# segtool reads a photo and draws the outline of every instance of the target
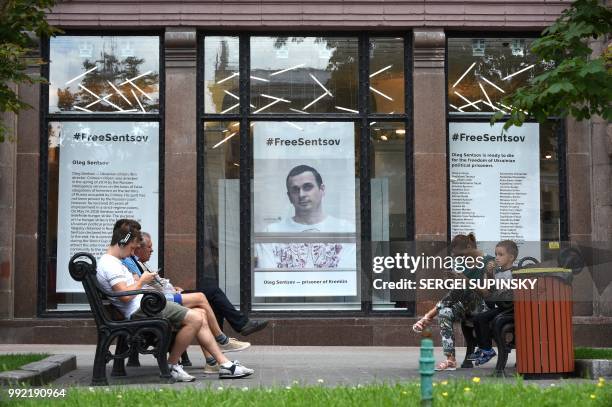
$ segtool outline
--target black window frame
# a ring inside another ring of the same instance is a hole
[[[451,115],[449,111],[448,90],[449,57],[448,50],[448,38],[502,38],[506,37],[532,39],[540,38],[541,33],[533,31],[445,31],[445,105],[446,127],[446,153],[447,157],[446,164],[447,186],[447,240],[450,244],[451,237],[451,222],[450,169],[448,157],[450,149],[449,141],[449,122],[484,122],[489,123],[491,115],[464,113]],[[559,231],[560,241],[567,241],[569,237],[568,217],[567,170],[566,144],[567,136],[565,119],[558,117],[549,117],[548,121],[554,124],[559,160],[559,199],[560,221]],[[529,118],[525,123],[538,123],[535,119]],[[497,122],[502,123],[508,120],[509,114]]]
[[[158,219],[158,262],[163,265],[164,257],[164,177],[165,135],[165,83],[164,32],[160,30],[131,31],[123,30],[64,30],[64,33],[58,36],[153,36],[159,37],[159,109],[157,113],[136,114],[98,113],[49,113],[49,85],[44,83],[40,85],[39,111],[40,161],[38,228],[38,277],[36,315],[40,318],[78,318],[91,317],[91,310],[73,311],[51,311],[47,309],[48,291],[48,263],[52,257],[47,251],[48,209],[48,126],[50,122],[72,122],[76,121],[157,122],[159,126],[159,188]],[[41,38],[41,56],[44,61],[49,61],[41,67],[41,75],[48,83],[50,75],[50,37]]]
[[[371,242],[370,157],[372,150],[370,140],[370,121],[404,123],[406,131],[405,146],[406,196],[406,218],[405,241],[414,241],[414,179],[413,146],[414,135],[413,104],[413,31],[333,31],[317,33],[300,31],[209,31],[199,30],[197,36],[197,240],[196,286],[201,289],[206,276],[202,259],[205,252],[205,192],[204,125],[210,121],[236,121],[240,123],[240,242],[248,242],[240,251],[240,309],[254,317],[260,316],[271,317],[353,317],[375,316],[406,317],[406,311],[373,310],[371,275],[371,253],[367,250],[361,250],[361,310],[265,311],[251,311],[252,300],[251,285],[252,270],[251,265],[251,194],[250,187],[252,160],[249,131],[250,121],[293,121],[297,122],[324,121],[349,121],[359,125],[359,163],[361,226],[361,241],[366,244]],[[254,114],[249,111],[250,95],[250,38],[259,36],[326,37],[352,37],[358,39],[358,113],[321,113],[305,115],[297,113],[276,113]],[[239,73],[240,105],[238,114],[209,114],[204,111],[204,37],[229,36],[239,38]],[[369,38],[400,37],[404,40],[404,63],[405,105],[403,114],[390,114],[370,113],[369,84]],[[417,302],[409,302],[408,315],[414,315]],[[214,276],[218,282],[218,269]]]

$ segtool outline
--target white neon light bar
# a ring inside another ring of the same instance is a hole
[[[459,93],[460,92],[454,91],[455,94],[468,103],[474,103],[468,99]],[[474,105],[475,108],[480,111],[481,109]]]
[[[305,66],[305,64],[300,64],[295,66],[281,70],[270,74],[270,76],[274,76],[283,73]]]
[[[118,85],[121,86],[129,82],[130,83],[135,80],[148,75],[153,71],[148,71],[144,73],[133,78],[128,79],[123,82]]]
[[[280,100],[274,100],[274,101],[253,112],[255,114],[260,112],[280,102]]]
[[[466,107],[473,106],[476,108],[478,107],[476,105],[481,102],[482,102],[482,99],[478,99],[480,100],[474,102],[463,105],[457,108],[460,109],[465,109]]]
[[[237,134],[239,132],[234,132],[229,135],[213,146],[212,149],[214,149],[216,148],[227,141],[228,140]]]
[[[351,109],[338,106],[335,106],[336,109],[345,111],[353,113],[360,113],[356,110]]]
[[[88,109],[80,107],[81,106],[74,106],[73,105],[74,109],[90,113],[92,113],[92,111]]]
[[[489,97],[484,88],[480,82],[478,82],[478,84],[481,90],[485,96],[488,102],[488,104],[492,105],[492,103]]]
[[[109,81],[106,82],[123,98],[131,107],[132,105],[132,104],[130,100],[126,98],[123,94],[114,84]]]
[[[137,90],[141,93],[147,98],[152,101],[154,100],[145,92],[141,89],[135,84],[133,82],[129,81],[130,84]]]
[[[291,126],[301,131],[303,131],[303,128],[302,128],[295,124],[291,122],[288,121],[284,122]]]
[[[496,102],[499,103],[497,104],[509,110],[512,110],[513,107],[511,107],[507,106],[500,102]],[[520,109],[517,109],[520,111],[524,113],[524,114],[528,114],[528,112],[524,110]]]
[[[304,106],[302,110],[305,110],[316,103],[317,102],[324,97],[327,96],[327,93],[325,93],[315,99],[311,102],[305,106]]]
[[[102,98],[90,90],[86,87],[81,84],[78,85],[78,86],[92,95],[98,99],[100,99]]]
[[[490,106],[492,109],[503,112],[504,114],[508,114],[508,112],[504,111],[505,110],[499,108],[496,106],[487,102],[483,101],[484,104]]]
[[[108,98],[109,98],[115,94],[111,94],[102,98],[102,100],[111,106],[115,108],[121,112],[122,112],[125,110],[120,107],[109,101]]]
[[[229,111],[239,106],[239,103],[236,104],[222,111],[221,114],[227,113]]]
[[[67,85],[74,81],[78,79],[95,70],[97,70],[97,66],[94,66],[96,67],[90,69],[83,73],[71,79],[64,84]]]
[[[380,91],[376,89],[371,86],[370,85],[370,90],[374,92],[387,99],[388,100],[393,101],[394,99]]]
[[[391,68],[392,66],[393,65],[389,65],[369,75],[370,79],[371,78]]]
[[[139,99],[135,93],[133,89],[130,89],[132,95],[137,102],[143,113],[145,110]]]
[[[85,108],[89,108],[94,105],[98,103],[104,101],[100,98],[95,101],[85,106]]]
[[[449,104],[449,106],[459,111],[459,112],[463,112],[463,110],[456,106],[452,104]]]
[[[220,84],[235,77],[239,75],[239,73],[233,73],[233,74],[217,82],[217,84]]]
[[[455,83],[453,86],[453,88],[469,73],[471,69],[475,66],[476,62],[474,62],[463,74]]]
[[[376,121],[372,121],[374,122],[370,122],[369,125],[371,126],[377,123]]]
[[[267,79],[263,78],[254,76],[250,76],[251,79],[264,82],[271,82]]]
[[[501,88],[496,85],[492,82],[487,79],[483,76],[479,77],[484,81],[498,90],[503,93],[505,93],[505,91]]]
[[[291,103],[291,101],[281,98],[273,96],[272,96],[265,94],[260,94],[262,97],[270,99],[275,100],[281,101],[287,103]]]
[[[331,97],[333,97],[332,93],[326,88],[323,85],[314,75],[310,74],[309,75],[324,91]]]
[[[297,113],[305,114],[309,114],[309,113],[298,109],[290,108],[289,109],[289,110]]]
[[[225,93],[237,100],[241,99],[238,96],[227,90],[224,90]]]
[[[533,64],[529,66],[518,71],[507,76],[503,78],[502,79],[502,80],[506,80],[512,77],[530,69],[534,67],[535,65]]]

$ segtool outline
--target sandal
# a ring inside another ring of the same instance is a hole
[[[438,371],[455,371],[457,368],[457,363],[456,361],[448,360],[448,359],[439,363],[437,367],[433,370]]]
[[[423,316],[419,321],[414,324],[412,328],[414,332],[419,333],[420,333],[428,326],[433,322],[432,318],[427,317]]]

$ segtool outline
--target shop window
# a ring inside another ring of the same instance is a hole
[[[449,114],[479,114],[488,115],[498,111],[507,112],[510,107],[503,104],[502,99],[506,95],[510,94],[547,68],[546,61],[538,61],[529,48],[534,39],[530,38],[448,38],[448,110]]]
[[[204,108],[207,113],[230,114],[234,114],[238,112],[239,104],[239,84],[238,37],[222,36],[216,37],[205,37],[204,42],[204,72],[205,76],[204,85]]]
[[[369,45],[370,49],[369,70],[370,91],[369,95],[370,105],[370,109],[371,113],[392,114],[405,111],[404,47],[404,43],[403,38],[383,38],[371,38]]]
[[[538,60],[528,51],[533,38],[448,38],[448,148],[450,227],[451,236],[461,233],[474,232],[481,243],[480,248],[493,254],[495,243],[500,240],[513,240],[519,243],[519,257],[531,256],[541,259],[543,241],[559,241],[566,238],[564,228],[560,171],[563,161],[563,129],[560,122],[552,119],[543,125],[531,121],[503,132],[503,120],[491,127],[489,118],[496,111],[508,112],[509,108],[501,99],[527,83],[547,68],[547,63]]]
[[[405,124],[400,122],[383,122],[371,121],[370,126],[370,138],[372,142],[372,153],[370,162],[371,174],[371,212],[372,242],[391,242],[381,246],[387,248],[393,248],[393,241],[403,245],[406,241],[407,215],[406,151],[406,131]],[[373,309],[388,310],[406,308],[410,302],[414,301],[414,294],[407,290],[398,290],[381,289],[373,291]],[[385,281],[393,281],[394,275],[389,270],[385,270],[380,276]]]
[[[50,39],[49,113],[115,113],[119,114],[134,113],[157,113],[159,109],[159,41],[158,37],[114,36],[57,36]]]
[[[48,88],[49,108],[44,118],[47,129],[48,145],[40,153],[45,160],[41,166],[46,199],[42,209],[46,216],[41,224],[42,256],[40,288],[42,300],[39,304],[39,314],[55,311],[81,311],[90,309],[81,284],[71,279],[68,270],[68,261],[75,252],[86,251],[100,258],[110,241],[113,223],[120,218],[133,218],[141,222],[144,231],[151,234],[155,249],[149,264],[154,270],[158,265],[160,181],[159,161],[161,128],[159,85],[160,60],[159,55],[159,36],[74,36],[66,35],[51,38],[49,49],[49,84]]]
[[[382,310],[405,310],[413,299],[396,298],[373,292],[367,281],[369,266],[361,264],[367,257],[361,248],[364,241],[409,240],[413,213],[406,197],[408,188],[406,146],[411,141],[409,108],[406,104],[405,62],[410,54],[406,37],[376,36],[271,37],[242,35],[238,36],[205,36],[202,43],[204,88],[200,149],[203,179],[199,187],[203,222],[199,237],[204,251],[199,278],[204,284],[217,282],[235,305],[256,311],[306,311],[333,310],[365,313]],[[367,204],[368,228],[363,230],[363,206]],[[365,188],[361,177],[365,174],[369,181]],[[250,95],[246,104],[241,98],[246,92]],[[363,161],[364,150],[371,159]]]
[[[251,112],[255,114],[290,112],[301,114],[324,113],[357,113],[358,67],[358,38],[326,37],[251,37]]]

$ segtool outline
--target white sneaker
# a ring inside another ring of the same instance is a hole
[[[229,379],[240,378],[248,376],[254,373],[254,370],[241,365],[239,361],[233,361],[231,367],[225,367],[220,364],[219,373],[219,379]]]
[[[169,364],[170,371],[171,375],[176,381],[181,382],[191,382],[195,380],[195,377],[190,375],[183,370],[183,366],[179,364],[174,364],[176,365]]]
[[[238,340],[234,338],[229,338],[229,341],[225,344],[223,345],[219,344],[219,348],[221,349],[223,353],[231,352],[235,352],[244,350],[250,347],[252,345],[248,342],[243,342]]]

